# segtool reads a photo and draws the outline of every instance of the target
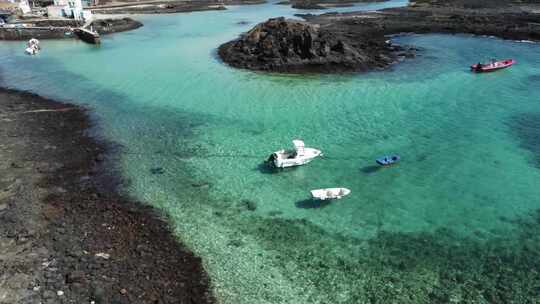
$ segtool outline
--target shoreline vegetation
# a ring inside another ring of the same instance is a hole
[[[422,0],[405,7],[385,9],[373,12],[329,13],[320,15],[304,14],[296,15],[305,19],[301,30],[296,20],[284,20],[278,23],[268,21],[255,26],[252,30],[235,40],[225,43],[219,47],[219,55],[223,61],[233,67],[253,70],[286,73],[315,73],[360,72],[387,67],[405,57],[414,57],[414,47],[400,47],[388,42],[389,36],[407,33],[416,33],[421,34],[436,33],[488,35],[507,39],[540,41],[540,4],[523,2],[503,3],[499,1],[478,0],[470,2],[459,0],[448,1]]]
[[[166,217],[151,207],[131,200],[120,194],[117,189],[121,182],[114,169],[115,150],[113,146],[99,141],[88,135],[92,124],[85,110],[77,106],[53,101],[30,93],[0,88],[0,118],[2,122],[0,152],[0,242],[2,246],[0,253],[0,287],[1,303],[124,303],[213,303],[214,299],[209,288],[210,282],[204,270],[200,259],[178,242],[166,222]]]

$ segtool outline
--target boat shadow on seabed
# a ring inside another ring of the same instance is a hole
[[[323,208],[331,204],[332,200],[320,200],[307,199],[299,201],[298,200],[295,204],[296,208],[309,209],[314,209]]]
[[[264,161],[257,166],[257,168],[255,169],[264,174],[276,174],[285,171],[292,171],[298,169],[298,166],[291,167],[285,168],[277,168],[268,163],[268,161]]]
[[[359,170],[362,170],[360,171],[366,174],[371,174],[375,173],[384,168],[385,167],[383,167],[379,165],[372,165],[363,167]]]

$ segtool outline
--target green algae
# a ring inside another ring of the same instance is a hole
[[[531,154],[532,162],[536,167],[540,168],[540,113],[521,113],[523,114],[516,115],[511,118],[509,124],[512,131],[516,136],[519,140],[521,148],[528,150]]]
[[[381,231],[372,239],[362,240],[328,234],[305,221],[290,221],[279,219],[265,220],[243,225],[243,233],[258,235],[258,240],[267,250],[275,252],[273,265],[282,268],[292,282],[311,285],[303,288],[314,288],[320,292],[309,301],[315,303],[527,303],[537,303],[540,299],[539,289],[540,285],[540,209],[530,215],[514,221],[515,232],[504,237],[484,240],[470,237],[464,238],[447,229],[438,229],[432,232],[408,233]]]

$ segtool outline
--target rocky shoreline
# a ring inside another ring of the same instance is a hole
[[[0,27],[0,40],[28,40],[32,38],[43,39],[70,39],[77,38],[73,30],[84,25],[82,23],[74,20],[40,20],[38,21],[25,21],[24,23],[30,25],[27,27]],[[126,17],[124,18],[110,18],[94,20],[91,24],[92,28],[100,34],[109,34],[133,30],[143,26],[142,23],[131,18]]]
[[[33,94],[0,88],[0,140],[0,270],[0,303],[213,303],[214,299],[209,289],[210,283],[199,258],[195,256],[175,239],[159,211],[134,201],[118,193],[116,185],[121,185],[114,169],[114,147],[87,135],[91,122],[85,110],[73,105],[56,102]]]
[[[350,7],[356,4],[361,3],[384,2],[389,0],[287,0],[276,3],[282,5],[291,5],[292,8],[299,9],[305,9],[309,10],[318,9],[324,9],[340,7]]]
[[[464,2],[459,0],[447,1],[442,6],[436,1],[426,1],[400,8],[394,8],[371,12],[331,13],[319,15],[298,15],[306,20],[302,30],[291,30],[298,27],[297,21],[286,21],[279,23],[277,28],[275,22],[270,20],[257,26],[236,40],[224,44],[219,47],[219,55],[224,62],[234,67],[254,70],[287,73],[327,73],[357,71],[364,71],[387,67],[396,62],[399,57],[413,57],[414,46],[405,48],[387,43],[390,35],[406,33],[447,33],[451,34],[462,33],[494,36],[506,39],[540,41],[540,4],[529,3],[495,4],[488,1],[476,0],[474,8],[462,6]],[[344,48],[332,48],[343,44]]]
[[[187,12],[191,12],[215,10],[226,10],[226,5],[246,5],[261,4],[266,2],[266,0],[231,0],[217,1],[213,0],[197,1],[172,1],[127,1],[121,4],[105,5],[96,6],[92,10],[93,13],[106,14],[165,14]]]

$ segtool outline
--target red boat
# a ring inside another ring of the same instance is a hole
[[[507,59],[498,61],[493,60],[492,62],[485,64],[480,64],[482,63],[471,65],[471,70],[474,72],[479,72],[477,73],[486,72],[490,72],[509,67],[515,63],[517,62],[513,59]]]

